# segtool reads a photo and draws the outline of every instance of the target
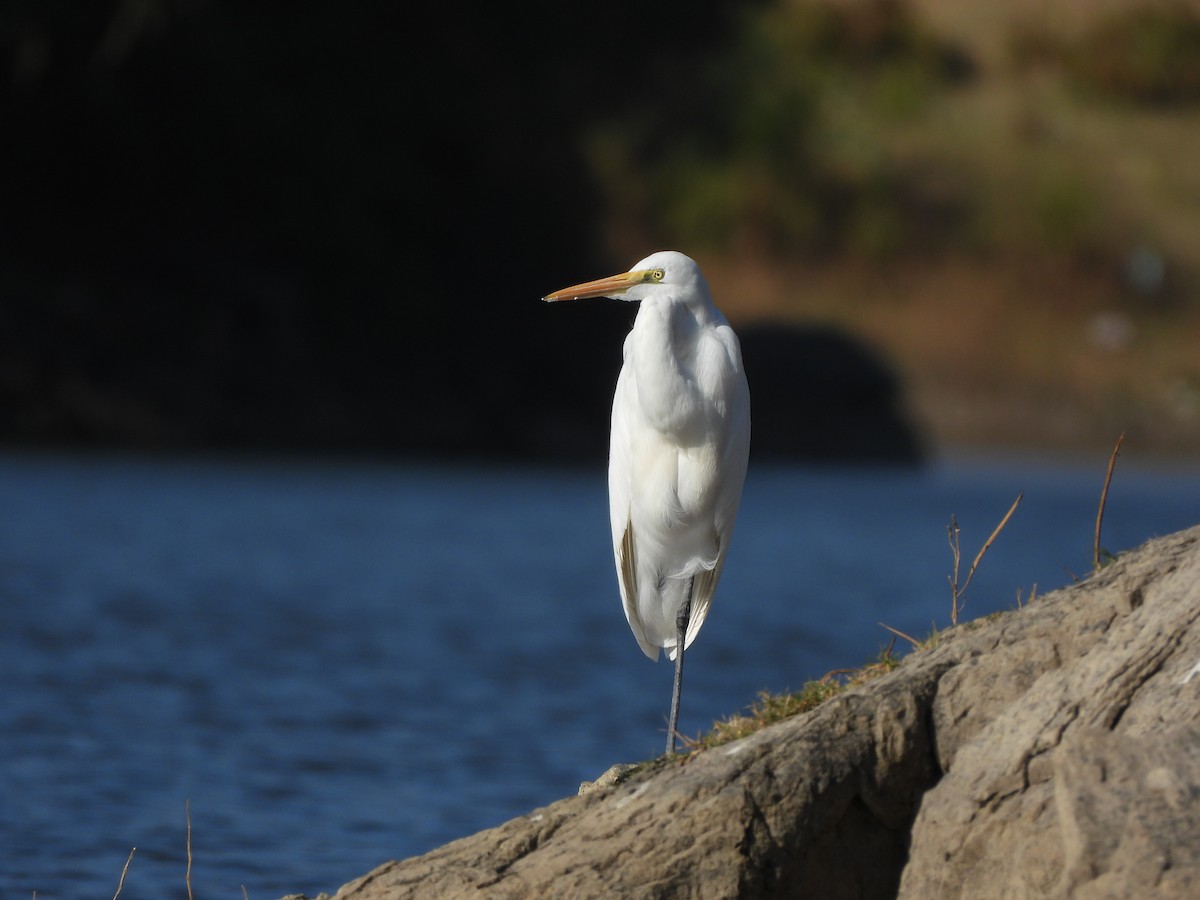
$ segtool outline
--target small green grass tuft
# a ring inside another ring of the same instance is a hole
[[[900,659],[893,652],[893,645],[882,650],[875,661],[856,669],[835,670],[816,680],[808,681],[797,693],[773,694],[767,691],[760,692],[757,701],[746,711],[715,722],[711,731],[684,742],[690,750],[709,749],[746,737],[764,728],[815,708],[825,701],[849,688],[865,683],[890,672],[900,664]]]
[[[814,708],[825,700],[841,691],[841,686],[837,681],[821,679],[807,682],[800,691],[788,694],[772,694],[766,691],[761,692],[756,703],[744,714],[735,714],[726,719],[715,722],[711,731],[697,738],[695,744],[696,748],[706,749],[748,736],[763,728]]]

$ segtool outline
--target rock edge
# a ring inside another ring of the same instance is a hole
[[[944,632],[937,647],[911,655],[895,672],[829,700],[814,710],[728,745],[643,767],[498,826],[402,862],[389,862],[341,888],[332,899],[603,897],[761,898],[815,896],[824,898],[1059,897],[1200,897],[1200,531],[1200,525],[1130,551],[1087,580],[1041,597],[1023,609]]]

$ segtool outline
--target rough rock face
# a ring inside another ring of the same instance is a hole
[[[568,799],[413,859],[388,863],[337,891],[336,900],[395,900],[413,897],[743,897],[1200,897],[1200,526],[1131,551],[1087,581],[1038,599],[1026,609],[950,631],[936,648],[913,655],[893,673],[742,741],[636,771],[623,782]]]
[[[974,636],[975,652],[945,674],[931,710],[940,769],[947,774],[924,797],[913,828],[911,855],[901,883],[903,896],[1200,897],[1200,576],[1200,528],[1194,528],[1131,553],[1088,582],[1047,597],[1023,614],[1007,617]]]

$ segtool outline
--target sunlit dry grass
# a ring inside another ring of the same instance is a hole
[[[768,726],[814,709],[826,700],[852,687],[866,683],[892,671],[900,662],[889,647],[873,662],[855,669],[836,670],[827,674],[820,679],[808,682],[798,691],[792,693],[774,694],[765,691],[760,693],[757,701],[746,711],[715,722],[711,731],[684,742],[689,749],[709,749],[750,735]]]

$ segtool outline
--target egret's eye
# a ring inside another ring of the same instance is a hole
[[[655,282],[662,282],[665,276],[665,271],[661,268],[657,268],[650,271],[651,279]]]

